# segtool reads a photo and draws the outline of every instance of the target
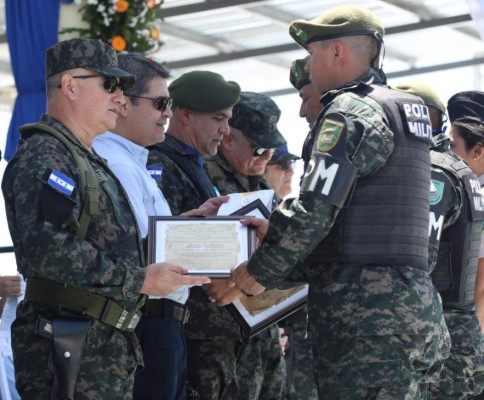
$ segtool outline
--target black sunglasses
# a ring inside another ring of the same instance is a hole
[[[252,155],[255,157],[259,157],[263,155],[267,152],[274,152],[275,149],[271,148],[265,148],[258,146],[254,146],[256,147],[252,147]]]
[[[138,98],[150,100],[153,102],[153,106],[159,111],[164,111],[171,108],[173,103],[173,99],[170,97],[162,96],[155,98],[146,97],[144,96],[128,95],[128,97]]]
[[[103,85],[104,90],[110,94],[114,93],[118,87],[122,92],[124,89],[122,83],[117,81],[118,80],[114,77],[107,76],[99,74],[94,74],[92,75],[84,75],[72,76],[72,78],[77,79],[88,79],[96,77],[102,77],[104,78]],[[57,88],[61,88],[61,84],[59,84]]]

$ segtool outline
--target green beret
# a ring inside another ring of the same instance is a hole
[[[428,85],[423,83],[417,82],[406,82],[391,87],[394,89],[412,94],[420,97],[424,101],[425,105],[435,108],[440,111],[444,114],[446,114],[446,108],[444,104],[435,90]]]
[[[78,68],[84,68],[103,75],[115,77],[120,77],[123,82],[125,88],[131,86],[135,81],[135,77],[131,74],[119,68],[117,55],[114,49],[106,43],[100,40],[94,39],[71,39],[62,41],[47,49],[45,54],[46,72],[46,80],[54,75],[67,70]]]
[[[310,78],[309,73],[305,71],[305,66],[310,56],[305,57],[307,58],[301,59],[296,59],[292,64],[290,70],[290,74],[289,78],[292,85],[298,90],[300,90],[304,86],[310,83]]]
[[[234,106],[232,116],[229,121],[229,125],[234,128],[238,129],[254,144],[263,148],[272,148],[274,149],[287,143],[277,127],[281,112],[275,102],[268,96],[260,93],[248,92],[241,92],[239,102]]]
[[[365,8],[350,5],[336,7],[331,9],[312,20],[297,20],[292,22],[289,29],[289,33],[297,43],[304,47],[312,42],[346,36],[367,35],[376,36],[374,37],[381,41],[384,34],[384,29],[382,23],[375,15]]]
[[[178,107],[187,108],[196,111],[209,113],[233,107],[239,99],[241,89],[237,83],[232,81],[226,81],[220,74],[208,71],[194,71],[184,74],[172,82],[169,86],[170,95],[173,99],[174,106]]]

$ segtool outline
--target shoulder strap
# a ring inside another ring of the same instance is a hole
[[[75,160],[79,170],[79,180],[80,178],[79,192],[82,206],[79,221],[79,226],[77,231],[77,235],[81,240],[85,238],[89,225],[91,216],[96,216],[99,212],[99,182],[96,175],[85,154],[80,148],[69,140],[62,134],[54,128],[48,125],[41,123],[34,123],[23,125],[20,130],[24,139],[39,130],[52,134],[68,148]]]
[[[213,158],[208,158],[204,160],[204,163],[207,174],[212,182],[217,188],[222,196],[223,195],[227,194],[226,176],[223,170]]]

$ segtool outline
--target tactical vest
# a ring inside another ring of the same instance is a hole
[[[433,245],[437,244],[439,248],[436,267],[432,274],[432,279],[442,298],[444,304],[455,303],[472,303],[474,299],[474,292],[481,236],[482,223],[484,219],[484,200],[480,192],[480,185],[477,178],[471,171],[464,162],[454,155],[431,152],[432,164],[444,170],[453,176],[459,183],[463,197],[460,215],[457,221],[443,231],[439,243],[435,234],[430,230],[430,240]],[[436,188],[444,192],[431,203],[431,224],[434,220],[434,227],[438,228],[438,222],[443,214],[445,205],[445,188]],[[439,182],[438,173],[434,172],[435,180]]]
[[[43,123],[32,123],[24,125],[19,128],[21,134],[22,140],[25,140],[33,134],[40,131],[48,133],[54,136],[66,146],[74,158],[79,170],[79,193],[81,201],[81,210],[79,220],[79,225],[77,229],[77,236],[82,240],[85,238],[89,225],[91,217],[99,214],[99,200],[100,190],[99,181],[83,150],[78,146],[69,140],[61,133],[54,128]]]
[[[329,235],[307,259],[310,264],[332,261],[348,263],[410,266],[424,270],[428,270],[428,239],[430,168],[429,147],[431,143],[431,129],[428,115],[416,115],[427,110],[421,99],[405,93],[393,91],[385,87],[372,85],[356,88],[357,92],[372,98],[380,104],[385,112],[394,135],[394,150],[384,166],[371,176],[357,178],[353,193],[347,200],[345,205],[341,210]],[[339,157],[346,157],[346,153]],[[340,147],[345,151],[345,146]]]
[[[190,157],[181,154],[163,142],[152,146],[159,150],[175,162],[190,178],[201,198],[203,202],[217,195],[212,184],[202,168]]]

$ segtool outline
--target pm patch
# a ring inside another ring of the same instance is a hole
[[[443,182],[432,179],[431,181],[430,188],[430,195],[429,199],[430,205],[434,205],[439,203],[442,199],[445,185]]]
[[[160,180],[162,175],[163,167],[161,166],[150,166],[146,168],[151,177],[155,180]]]
[[[342,133],[345,128],[345,124],[342,122],[327,118],[323,122],[321,127],[319,131],[317,142],[317,150],[324,153],[329,151],[336,145],[340,138]]]
[[[51,169],[46,182],[48,185],[57,191],[68,197],[71,197],[76,187],[75,182],[70,178],[56,170]]]

